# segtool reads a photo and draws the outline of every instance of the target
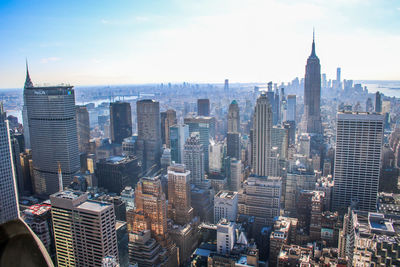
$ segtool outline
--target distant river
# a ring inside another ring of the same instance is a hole
[[[369,93],[375,93],[378,91],[382,93],[386,96],[390,96],[391,97],[395,96],[400,98],[400,81],[356,81],[353,83],[360,83],[364,86],[367,86]]]

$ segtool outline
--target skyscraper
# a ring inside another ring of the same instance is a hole
[[[135,232],[137,231],[150,230],[153,237],[158,241],[162,243],[166,241],[167,235],[167,206],[165,194],[163,193],[160,179],[156,177],[152,178],[148,177],[143,177],[138,181],[135,191],[135,210],[127,213],[128,229]]]
[[[229,93],[229,79],[225,79],[224,86],[224,91],[225,93]]]
[[[26,149],[30,149],[31,147],[30,138],[29,125],[28,118],[27,103],[26,98],[24,93],[23,100],[24,98],[22,113],[23,125],[24,135],[25,147]],[[24,90],[26,90],[28,88],[32,88],[33,86],[33,84],[30,78],[27,60],[26,63],[26,78],[24,86]]]
[[[169,128],[177,123],[176,115],[176,111],[172,109],[170,109],[164,112],[161,112],[161,133],[162,143],[165,144],[166,144],[167,148],[170,148],[170,139],[169,134],[170,136]]]
[[[166,249],[164,259],[167,258],[168,265],[162,265],[165,266],[178,266],[177,262],[178,258],[176,245],[170,240],[167,228],[167,203],[165,195],[162,190],[161,180],[157,177],[149,178],[151,177],[143,177],[138,183],[135,192],[135,210],[131,210],[127,212],[128,230],[134,235],[143,233],[143,231],[150,230],[152,236],[162,247]],[[136,251],[133,251],[136,240],[130,238],[130,250],[129,254],[133,255]],[[142,253],[149,254],[147,249],[142,246],[136,253]]]
[[[77,130],[78,144],[79,152],[87,153],[89,152],[90,132],[89,114],[87,109],[86,106],[76,106],[76,114]]]
[[[137,151],[138,155],[142,160],[142,167],[144,172],[151,170],[154,167],[159,165],[160,161],[162,144],[161,143],[161,134],[160,113],[159,102],[152,100],[149,99],[137,101],[137,121],[138,137],[136,142],[137,146]]]
[[[204,151],[198,135],[194,133],[187,140],[184,147],[184,163],[190,172],[190,179],[191,183],[199,187],[203,184],[205,172]]]
[[[184,159],[184,146],[186,141],[189,136],[189,129],[188,125],[182,124],[178,124],[171,126],[169,130],[170,132],[169,136],[170,138],[171,157],[171,161],[173,161],[177,163],[183,163]]]
[[[140,172],[140,167],[138,158],[135,156],[123,157],[117,156],[113,156],[105,159],[100,159],[96,164],[96,169],[95,173],[98,180],[98,186],[107,190],[114,193],[118,194],[127,186],[134,187],[137,183],[139,178]]]
[[[241,189],[242,175],[242,165],[241,160],[238,160],[234,158],[233,157],[230,161],[230,166],[229,185],[229,189],[232,191],[238,191]]]
[[[0,102],[0,225],[10,220],[18,219],[19,215],[16,187],[15,169],[13,164],[10,139],[10,133],[6,114],[3,108],[3,104]]]
[[[380,92],[378,92],[380,91],[376,92],[375,97],[375,112],[379,112],[378,113],[382,112],[382,101]]]
[[[198,116],[194,117],[188,117],[184,118],[184,123],[188,125],[189,127],[189,134],[196,132],[200,134],[199,136],[201,144],[203,145],[204,153],[205,170],[208,172],[209,162],[209,149],[210,139],[214,138],[215,136],[215,118],[213,117]]]
[[[379,114],[357,113],[346,112],[337,114],[337,132],[334,174],[334,181],[333,206],[334,210],[345,211],[349,205],[355,204],[360,210],[369,211],[375,211],[381,165],[381,158],[383,135],[383,116]]]
[[[110,120],[111,140],[113,143],[122,144],[124,139],[132,136],[132,122],[131,107],[129,103],[125,102],[114,102],[110,104]]]
[[[168,168],[168,217],[172,219],[176,224],[184,225],[189,223],[193,217],[193,208],[191,207],[190,180],[190,171],[186,169],[184,164],[174,164]]]
[[[210,103],[209,99],[198,99],[197,102],[198,116],[210,116]]]
[[[253,118],[253,132],[252,155],[252,168],[254,173],[259,176],[268,176],[271,168],[270,164],[271,144],[272,118],[271,106],[265,93],[262,93],[258,98],[255,108]]]
[[[312,50],[311,54],[308,59],[307,62],[305,74],[304,95],[304,128],[307,133],[314,133],[318,134],[322,133],[322,129],[320,111],[321,80],[320,68],[320,63],[319,59],[316,55],[315,50],[315,44],[313,36]]]
[[[24,98],[27,111],[27,115],[30,135],[30,141],[32,149],[33,170],[35,179],[34,190],[36,194],[43,195],[49,195],[59,190],[58,177],[58,166],[61,166],[63,180],[64,186],[70,185],[74,176],[80,171],[80,163],[77,134],[76,113],[74,91],[72,86],[33,87],[27,71],[27,79],[24,91]]]
[[[280,215],[280,203],[282,182],[280,177],[268,177],[267,179],[264,177],[250,176],[243,184],[243,190],[239,194],[239,201],[238,208],[239,214],[250,216],[254,216],[255,233],[258,235],[263,227],[272,225],[275,217]]]
[[[337,68],[337,72],[336,79],[337,87],[341,89],[341,68],[339,67]]]
[[[240,132],[240,121],[239,108],[238,104],[236,100],[233,100],[231,104],[229,105],[228,116],[228,133],[231,132]]]
[[[241,150],[240,137],[240,133],[236,132],[228,132],[227,137],[227,156],[231,157],[232,158],[241,159]]]
[[[296,121],[296,115],[297,117],[296,108],[296,95],[288,95],[287,100],[287,109],[286,120],[289,121]]]
[[[118,252],[116,230],[115,226],[116,224],[113,204],[88,200],[88,194],[86,193],[71,191],[61,191],[50,196],[54,236],[56,248],[58,266],[102,266],[102,259],[107,256],[115,256],[118,260]]]
[[[222,160],[224,152],[224,144],[221,142],[216,142],[212,139],[209,146],[209,173],[221,173],[222,167]]]

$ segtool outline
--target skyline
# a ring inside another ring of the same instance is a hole
[[[399,68],[400,54],[396,53],[400,43],[400,34],[396,31],[400,26],[400,3],[393,1],[336,1],[332,3],[322,3],[316,0],[302,1],[249,1],[243,4],[238,1],[190,1],[173,0],[169,1],[155,1],[150,4],[124,1],[113,2],[55,3],[48,1],[34,1],[14,3],[10,1],[0,4],[0,32],[8,38],[0,44],[0,49],[7,52],[0,55],[0,88],[22,88],[25,74],[25,58],[28,59],[31,75],[35,83],[69,83],[75,85],[128,84],[180,82],[219,82],[228,77],[231,83],[240,82],[291,81],[295,76],[304,77],[305,61],[311,51],[312,29],[316,28],[316,48],[321,61],[321,73],[326,73],[329,78],[334,78],[337,66],[343,68],[343,79],[368,80],[400,80],[400,75],[395,70]]]

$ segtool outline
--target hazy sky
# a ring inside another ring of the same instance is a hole
[[[75,85],[143,83],[156,82],[222,82],[227,77],[232,82],[287,82],[297,76],[304,77],[304,67],[311,50],[312,28],[316,28],[316,50],[321,62],[323,72],[333,79],[337,66],[342,67],[342,77],[354,79],[400,79],[400,1],[366,0],[343,0],[335,1],[313,0],[305,1],[273,0],[213,0],[129,1],[108,0],[82,1],[53,1],[43,0],[7,1],[1,0],[0,8],[0,88],[22,87],[25,77],[25,57],[28,58],[33,83],[57,83],[66,82]]]

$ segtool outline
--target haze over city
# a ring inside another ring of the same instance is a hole
[[[4,37],[1,44],[0,88],[21,88],[25,73],[24,66],[27,57],[36,83],[58,84],[63,82],[75,85],[95,85],[180,82],[220,82],[222,78],[230,78],[231,82],[263,82],[271,80],[287,82],[304,72],[304,59],[308,54],[313,26],[316,30],[317,46],[322,65],[322,72],[333,78],[338,65],[344,70],[344,78],[359,80],[399,80],[400,56],[397,52],[400,45],[400,5],[398,1],[358,0],[342,1],[223,1],[184,1],[165,1],[4,1],[0,2],[0,32]]]

